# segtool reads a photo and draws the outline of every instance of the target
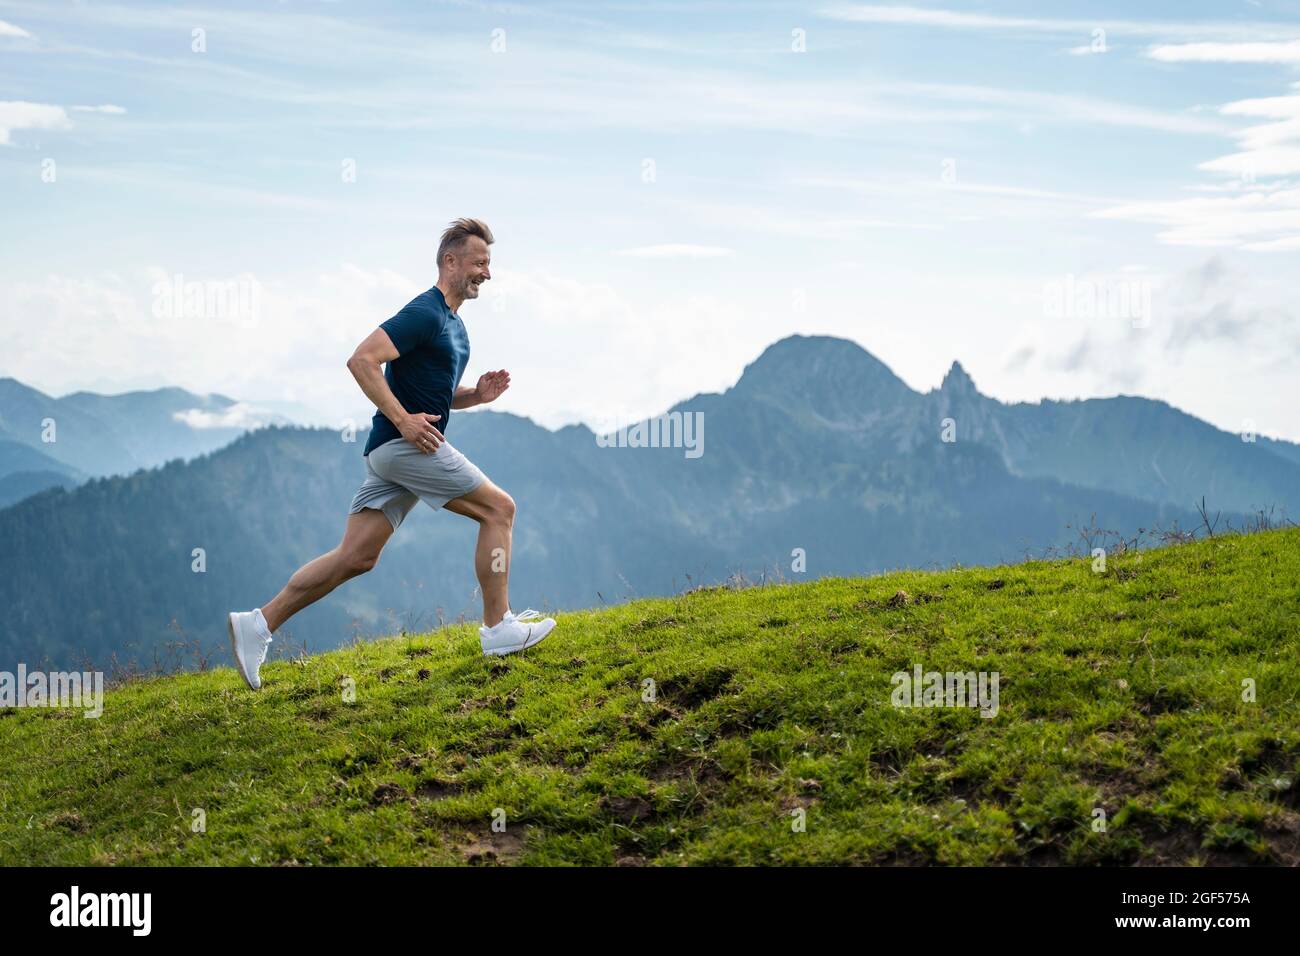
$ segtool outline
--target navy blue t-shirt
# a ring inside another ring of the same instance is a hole
[[[425,413],[442,416],[433,426],[446,435],[453,397],[467,364],[470,352],[468,336],[462,320],[450,310],[440,289],[435,286],[414,299],[396,315],[381,325],[400,354],[386,365],[385,378],[395,397],[408,413]],[[363,455],[393,439],[401,437],[400,432],[378,409],[373,417],[371,431]]]

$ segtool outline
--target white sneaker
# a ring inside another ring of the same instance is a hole
[[[228,628],[237,668],[251,689],[256,690],[261,687],[260,667],[265,660],[272,636],[259,609],[251,612],[233,612],[228,615]]]
[[[489,656],[501,656],[531,647],[541,642],[556,626],[555,620],[549,617],[538,620],[541,616],[539,612],[529,609],[517,615],[508,610],[500,623],[491,628],[480,626],[481,643],[483,654]]]

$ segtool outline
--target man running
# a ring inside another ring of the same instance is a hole
[[[492,232],[482,220],[463,218],[452,223],[442,235],[438,251],[438,282],[374,331],[358,347],[346,365],[376,409],[364,454],[368,475],[353,499],[343,539],[339,546],[298,569],[278,595],[262,608],[229,614],[228,628],[238,669],[252,690],[261,687],[260,670],[275,631],[295,613],[326,596],[343,582],[373,569],[386,542],[420,499],[435,509],[444,507],[480,523],[474,566],[483,596],[482,652],[486,655],[504,655],[536,645],[550,633],[556,622],[530,609],[516,616],[508,607],[508,574],[515,501],[444,438],[450,412],[494,401],[509,387],[510,375],[505,370],[484,372],[474,389],[458,385],[469,358],[469,337],[457,311],[465,300],[478,298],[480,285],[491,278],[489,269]]]

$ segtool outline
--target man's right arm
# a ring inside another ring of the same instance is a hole
[[[383,415],[396,427],[403,438],[427,454],[435,451],[444,440],[439,430],[433,425],[441,416],[424,413],[408,413],[394,395],[383,374],[383,364],[399,357],[399,352],[383,328],[377,328],[357,348],[346,364],[363,392]]]

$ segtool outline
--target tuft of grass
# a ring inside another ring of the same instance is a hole
[[[108,692],[100,720],[61,710],[0,709],[0,862],[6,865],[651,864],[1295,864],[1300,862],[1300,653],[1300,528],[1229,536],[1112,556],[1101,574],[1089,558],[698,592],[560,616],[557,631],[537,649],[506,659],[481,657],[472,624],[266,665],[262,692],[249,692],[232,668],[134,682]],[[991,719],[970,708],[892,707],[893,673],[923,670],[999,673],[999,710]]]

